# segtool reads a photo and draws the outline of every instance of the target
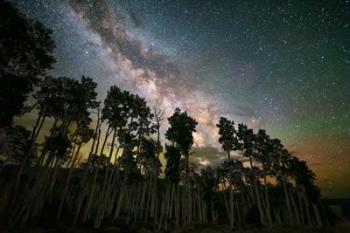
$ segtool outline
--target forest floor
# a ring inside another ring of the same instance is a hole
[[[98,229],[94,229],[90,227],[59,228],[31,228],[27,228],[20,230],[15,230],[11,231],[7,230],[4,231],[0,229],[0,233],[350,233],[350,225],[341,225],[334,227],[319,228],[303,227],[279,226],[271,229],[269,228],[256,228],[241,230],[243,229],[237,229],[231,230],[228,226],[224,225],[191,225],[178,230],[166,231],[161,231],[149,229],[143,226],[131,228],[123,227],[123,228],[114,226]]]

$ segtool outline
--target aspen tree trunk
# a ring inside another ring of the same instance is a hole
[[[307,221],[309,225],[312,225],[312,220],[310,210],[310,205],[306,195],[305,194],[305,190],[303,190],[303,199],[305,207],[307,217]]]
[[[166,186],[166,188],[165,192],[163,196],[164,197],[163,200],[161,207],[161,210],[159,224],[159,229],[162,229],[163,223],[164,225],[165,219],[164,221],[166,211],[168,204],[168,196],[169,196],[168,194],[170,191],[168,187],[170,186]]]
[[[180,213],[180,191],[178,187],[178,184],[176,184],[176,189],[175,210],[176,225],[176,229],[179,229],[180,223],[180,215],[179,217]]]
[[[158,211],[159,205],[158,198],[161,198],[159,197],[158,196],[158,179],[155,175],[154,182],[154,186],[152,194],[152,198],[151,211],[152,215],[151,215],[154,219],[154,223],[157,224],[158,222]]]
[[[299,212],[298,207],[295,202],[294,196],[291,192],[290,189],[288,189],[290,198],[292,205],[293,211],[294,209],[294,214],[297,226],[298,224],[299,226],[301,222],[300,220],[300,216]]]
[[[108,206],[110,199],[112,199],[112,198],[111,194],[114,188],[114,185],[118,174],[116,165],[110,166],[112,167],[108,167],[107,170],[107,182],[104,200],[104,202],[106,206],[105,208],[109,209]],[[113,150],[111,148],[109,159],[111,162]],[[115,157],[118,153],[119,152],[120,146],[118,146]],[[114,147],[114,144],[111,145]],[[114,134],[115,136],[115,133]]]
[[[297,193],[299,207],[301,216],[300,215],[301,224],[304,225],[305,223],[304,210],[302,200],[302,198],[299,191]]]
[[[257,202],[255,203],[257,203],[260,216],[260,220],[262,224],[265,224],[265,215],[263,209],[260,195],[260,191],[259,191],[257,182],[255,177],[254,176],[254,181],[253,185],[254,187],[255,195]]]
[[[97,137],[96,141],[97,141],[96,145],[94,149],[94,154],[97,155],[100,143],[101,132],[101,128],[98,129]]]
[[[42,117],[42,119],[40,123],[39,128],[37,131],[37,133],[33,134],[32,135],[30,143],[30,147],[27,151],[25,160],[24,161],[21,165],[16,179],[14,191],[14,197],[11,199],[13,200],[10,204],[10,206],[16,205],[18,201],[17,200],[18,195],[19,193],[18,191],[21,177],[25,166],[30,157],[30,153],[37,138],[45,120],[45,117]],[[29,180],[30,181],[25,184],[24,189],[25,190],[29,189],[30,182],[32,179],[36,180],[35,178],[39,172],[41,170],[39,169],[38,168],[38,172],[33,174],[32,177],[29,173]],[[56,126],[58,122],[58,118],[55,118],[55,120],[52,126],[50,132],[51,130],[50,136],[52,136],[54,132],[54,130],[53,130]],[[41,157],[38,164],[34,167],[37,167],[41,166],[41,159],[43,159],[46,153],[42,153]]]
[[[165,219],[166,223],[169,220],[170,216],[170,209],[172,198],[172,184],[169,184],[168,188],[169,190],[167,194],[168,194],[167,199],[165,213],[166,218]]]
[[[230,197],[229,201],[230,207],[230,211],[232,222],[232,228],[235,224],[235,215],[234,211],[235,213],[234,209],[236,208],[234,208],[233,191],[231,187],[230,189],[230,194],[229,198]]]
[[[108,187],[107,186],[108,179],[110,172],[111,169],[110,164],[108,164],[108,166],[105,171],[104,176],[102,188],[99,194],[98,201],[99,199],[99,206],[97,209],[97,214],[96,212],[97,217],[95,218],[94,225],[97,229],[100,226],[101,222],[104,217],[106,207],[105,202],[106,204],[106,195]],[[116,133],[117,133],[116,129],[112,129],[113,133],[111,145],[111,148],[108,157],[109,162],[110,162],[111,158],[113,154],[115,141],[116,137]],[[104,144],[105,144],[108,135],[106,131],[106,136]],[[104,148],[104,146],[103,146],[101,150],[101,155]]]
[[[109,136],[112,131],[112,128],[110,128],[109,125],[106,131],[104,140],[100,151],[100,155],[102,155],[106,144]]]
[[[316,222],[318,227],[322,227],[323,225],[320,213],[318,208],[316,204],[312,204],[313,209],[314,211]]]
[[[78,156],[79,153],[82,145],[81,142],[78,147],[77,152],[74,154],[71,166],[72,167],[68,168],[69,170],[65,185],[64,186],[63,194],[62,195],[56,217],[57,222],[60,219],[63,207],[66,197],[68,193],[68,189],[69,187],[72,174],[74,167],[75,167]]]
[[[243,214],[242,218],[244,226],[246,224],[245,220],[248,210],[247,210],[249,206],[248,202],[245,196],[245,191],[246,193],[244,186],[241,192],[242,206],[242,216]]]
[[[262,206],[260,195],[260,192],[258,188],[258,184],[257,183],[258,177],[255,177],[254,173],[253,175],[253,165],[252,158],[253,157],[249,156],[249,160],[251,169],[251,178],[253,185],[257,206],[258,204],[258,208],[260,216],[260,220],[262,224],[265,224],[265,217],[264,212]]]
[[[234,219],[232,214],[231,205],[231,185],[229,185],[229,200],[226,196],[225,191],[225,186],[224,184],[223,196],[227,214],[231,229],[232,228],[234,227]]]
[[[96,126],[94,132],[93,140],[91,145],[89,154],[88,159],[89,162],[90,158],[90,157],[94,150],[96,142],[96,140],[99,142],[100,129],[101,124],[102,124],[100,116],[100,109],[98,109],[97,115],[97,119]],[[98,148],[98,143],[97,146]],[[97,139],[98,137],[98,141]]]
[[[291,210],[291,206],[289,197],[285,181],[283,180],[282,180],[284,192],[285,194],[286,201],[289,217],[289,222],[292,226],[294,223]]]
[[[78,190],[82,190],[81,191],[77,193],[77,196],[74,205],[76,206],[75,213],[73,220],[73,224],[75,224],[78,222],[78,218],[80,214],[82,206],[83,201],[89,194],[92,195],[91,192],[88,192],[89,186],[90,185],[91,186],[94,184],[88,184],[89,180],[90,170],[92,169],[91,173],[94,174],[95,174],[96,167],[90,168],[89,166],[90,161],[88,161],[88,165],[87,166],[84,170],[84,172],[83,176],[80,181],[78,186]]]
[[[93,178],[92,183],[91,183],[89,188],[88,184],[84,190],[85,192],[80,200],[84,200],[84,197],[86,197],[86,204],[85,209],[82,216],[82,222],[86,222],[89,218],[91,211],[91,209],[93,205],[93,201],[96,199],[97,195],[98,189],[96,186],[96,182],[98,174],[98,172],[97,168],[94,168],[92,172]],[[88,188],[91,191],[87,192]],[[82,201],[78,204],[83,203],[83,201]],[[79,211],[78,214],[80,211],[79,209]]]
[[[19,213],[15,214],[17,215],[21,225],[23,225],[27,222],[29,218],[37,214],[37,212],[41,209],[41,205],[42,205],[41,199],[44,198],[44,194],[45,184],[47,184],[46,180],[50,179],[49,178],[49,168],[54,161],[51,156],[46,162],[45,165],[44,169],[42,172],[43,176],[40,176],[35,183],[33,189],[26,195],[28,196],[24,196],[23,204],[19,210]]]
[[[236,200],[235,202],[236,210],[238,217],[238,221],[241,225],[242,222],[241,213],[240,214],[241,210],[240,212],[238,201]]]
[[[173,208],[175,200],[174,201],[175,197],[175,184],[173,184],[172,183],[171,188],[170,202],[169,215],[170,219],[174,216],[173,213]]]
[[[120,191],[118,188],[118,187],[120,183],[120,174],[116,167],[114,167],[114,172],[112,180],[110,193],[109,196],[110,197],[108,201],[107,208],[108,208],[108,212],[107,212],[109,216],[112,216],[112,213],[114,209],[114,204],[118,195],[120,195]]]
[[[214,222],[216,221],[215,215],[214,204],[211,200],[210,204],[211,206],[211,221]]]
[[[276,208],[275,206],[275,210],[274,213],[275,211],[275,216],[277,224],[280,225],[282,224],[281,215],[280,209],[278,207]]]
[[[140,216],[141,217],[143,213],[145,196],[146,191],[146,187],[145,182],[141,181],[140,182],[139,187],[140,191],[137,199],[135,211],[135,221],[138,216]]]
[[[271,213],[270,201],[268,189],[267,184],[266,176],[264,176],[264,183],[265,197],[265,201],[266,205],[265,203],[266,213],[266,217],[268,221],[268,225],[271,226],[273,225]]]
[[[151,203],[152,195],[154,191],[153,188],[154,188],[153,184],[154,176],[153,178],[153,173],[151,170],[151,177],[147,179],[147,184],[149,192],[148,193],[146,203],[144,215],[144,221],[147,222],[149,213],[150,211],[150,207]]]
[[[74,159],[75,152],[77,144],[77,140],[78,136],[76,135],[73,140],[73,147],[72,149],[70,158],[69,158],[67,163],[66,166],[67,169],[71,167],[70,166],[72,162]]]
[[[33,142],[35,137],[36,134],[37,136],[37,130],[39,127],[41,120],[42,122],[43,115],[40,111],[39,113],[36,120],[34,125],[33,128],[30,139],[30,142]]]
[[[93,141],[90,150],[87,161],[87,166],[85,167],[83,175],[78,186],[78,190],[81,190],[81,192],[78,192],[76,199],[77,207],[76,213],[73,221],[75,225],[76,224],[82,205],[82,201],[84,200],[85,196],[88,200],[83,216],[83,223],[87,220],[90,209],[92,202],[91,198],[95,195],[95,184],[97,176],[96,168],[94,167],[90,168],[91,162],[91,157],[93,153],[96,155],[98,150],[100,139],[101,132],[101,128],[100,128],[102,124],[100,117],[100,111],[98,111],[98,117],[96,127],[94,133]],[[90,174],[91,176],[92,174],[93,180],[91,184],[88,183]],[[87,191],[90,187],[91,191],[87,193]],[[97,140],[97,145],[96,143]]]
[[[17,192],[20,179],[22,175],[24,168],[26,165],[31,155],[31,152],[35,143],[36,140],[43,126],[46,116],[43,116],[43,114],[39,114],[36,121],[35,125],[34,125],[30,140],[29,147],[26,152],[26,156],[22,163],[21,163],[18,173],[17,171],[17,175],[15,185],[15,192]]]
[[[52,178],[50,182],[46,184],[43,185],[49,187],[48,191],[47,196],[49,203],[51,203],[53,195],[54,188],[56,184],[57,176],[58,176],[59,162],[60,161],[57,157],[56,159],[53,168],[54,169],[53,172]],[[45,200],[47,199],[43,199],[43,202],[47,201]]]
[[[113,219],[115,219],[119,218],[120,213],[122,206],[122,202],[123,204],[124,197],[127,192],[126,179],[124,176],[123,179],[121,186],[119,195],[117,204],[115,210]]]

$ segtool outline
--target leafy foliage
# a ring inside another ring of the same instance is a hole
[[[20,115],[27,110],[23,106],[29,94],[40,80],[40,76],[44,75],[46,71],[50,68],[55,61],[53,54],[55,46],[51,35],[51,31],[44,27],[41,23],[30,20],[20,13],[10,4],[0,0],[0,92],[0,107],[2,110],[0,113],[0,127],[12,125],[13,117]],[[7,101],[10,96],[11,101]]]

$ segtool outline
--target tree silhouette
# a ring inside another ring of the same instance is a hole
[[[52,149],[57,150],[61,150],[62,154],[66,150],[67,144],[72,144],[69,138],[70,128],[74,122],[76,125],[75,138],[82,135],[79,131],[86,133],[91,122],[90,116],[90,110],[97,107],[96,96],[97,98],[97,93],[95,92],[96,84],[92,79],[82,76],[80,81],[71,78],[65,77],[54,78],[48,77],[44,80],[47,81],[40,88],[36,95],[38,100],[39,115],[38,119],[41,119],[41,123],[47,117],[54,117],[54,122],[51,130],[51,135],[46,138],[46,148],[44,145],[44,151],[48,152]],[[59,145],[55,145],[55,140],[61,141],[62,148],[55,148]],[[36,131],[36,136],[31,137],[35,139],[39,132],[38,128]],[[64,141],[68,141],[65,144]],[[74,138],[74,143],[76,142]],[[39,122],[40,120],[35,121]]]
[[[2,110],[0,113],[0,127],[11,126],[14,116],[18,116],[27,111],[24,104],[33,88],[40,81],[40,77],[50,68],[55,61],[53,51],[55,47],[54,42],[51,36],[51,31],[38,22],[28,19],[9,3],[0,0],[0,79],[0,107]],[[7,100],[11,97],[11,101]]]
[[[128,176],[132,176],[138,173],[137,161],[136,161],[134,148],[137,144],[137,140],[136,140],[134,135],[130,134],[130,132],[126,131],[119,131],[124,133],[121,135],[119,137],[120,144],[123,149],[123,152],[121,156],[118,161],[120,165],[120,167],[124,170],[127,175]]]
[[[111,159],[114,149],[115,140],[117,135],[118,131],[124,131],[127,130],[131,132],[131,124],[129,129],[126,128],[128,123],[132,124],[132,119],[130,119],[132,113],[131,104],[132,98],[129,92],[120,90],[121,89],[113,85],[109,90],[106,97],[104,101],[104,107],[102,110],[102,119],[107,121],[108,126],[113,132],[110,152],[108,157]],[[108,129],[105,138],[105,143],[109,135]],[[103,146],[101,152],[102,154],[104,146]],[[121,132],[118,134],[122,134]]]
[[[160,173],[160,170],[161,164],[157,155],[157,143],[155,140],[151,139],[143,138],[141,142],[140,151],[140,162],[144,170],[144,174],[147,176],[151,176],[153,171],[156,175],[158,177]]]
[[[165,175],[170,182],[174,184],[177,184],[180,180],[180,164],[181,154],[180,149],[171,145],[166,145],[166,149],[165,156],[166,162],[167,160],[165,171]]]
[[[180,108],[176,108],[174,114],[170,117],[168,119],[170,126],[166,132],[165,137],[170,141],[178,148],[179,148],[182,154],[184,155],[186,163],[186,169],[188,169],[189,163],[189,155],[190,149],[193,143],[193,137],[192,133],[195,132],[195,128],[198,123],[185,112],[181,112]]]
[[[200,183],[202,195],[208,209],[208,213],[207,214],[209,219],[215,221],[217,217],[217,214],[215,210],[215,204],[217,204],[217,201],[215,197],[215,194],[218,188],[219,180],[219,178],[215,170],[209,166],[201,170],[200,175]]]
[[[27,151],[30,138],[30,131],[29,131],[25,128],[21,126],[16,126],[11,128],[7,131],[7,135],[0,140],[0,155],[4,155],[4,159],[3,157],[5,163],[18,163],[16,164],[23,162],[27,155]],[[35,150],[33,150],[28,153],[31,158],[35,156]]]
[[[234,127],[234,122],[227,119],[228,118],[221,117],[219,121],[219,124],[215,125],[219,128],[219,135],[220,135],[219,139],[219,143],[221,144],[224,151],[227,152],[228,160],[230,160],[230,153],[231,151],[239,149],[239,146],[238,141],[235,135],[236,131]]]

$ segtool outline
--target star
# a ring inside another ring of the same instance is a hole
[[[161,107],[168,117],[176,107],[182,108],[198,120],[198,144],[218,149],[216,122],[220,116],[226,116],[238,123],[243,122],[257,130],[263,127],[273,138],[280,138],[286,147],[293,149],[300,158],[306,159],[319,177],[320,188],[328,189],[327,179],[320,176],[327,172],[334,188],[345,183],[344,179],[350,172],[349,144],[350,136],[350,81],[348,77],[350,68],[349,32],[349,24],[346,19],[349,14],[348,1],[333,0],[320,5],[309,2],[293,2],[239,1],[186,1],[182,0],[166,1],[147,0],[143,1],[67,1],[13,1],[23,13],[42,22],[53,31],[56,47],[55,54],[57,62],[50,74],[54,76],[64,75],[76,78],[86,75],[95,79],[98,84],[99,99],[103,100],[109,87],[115,85],[145,97],[151,107]],[[203,160],[202,163],[216,164],[217,161]],[[338,168],[335,163],[345,164]]]

